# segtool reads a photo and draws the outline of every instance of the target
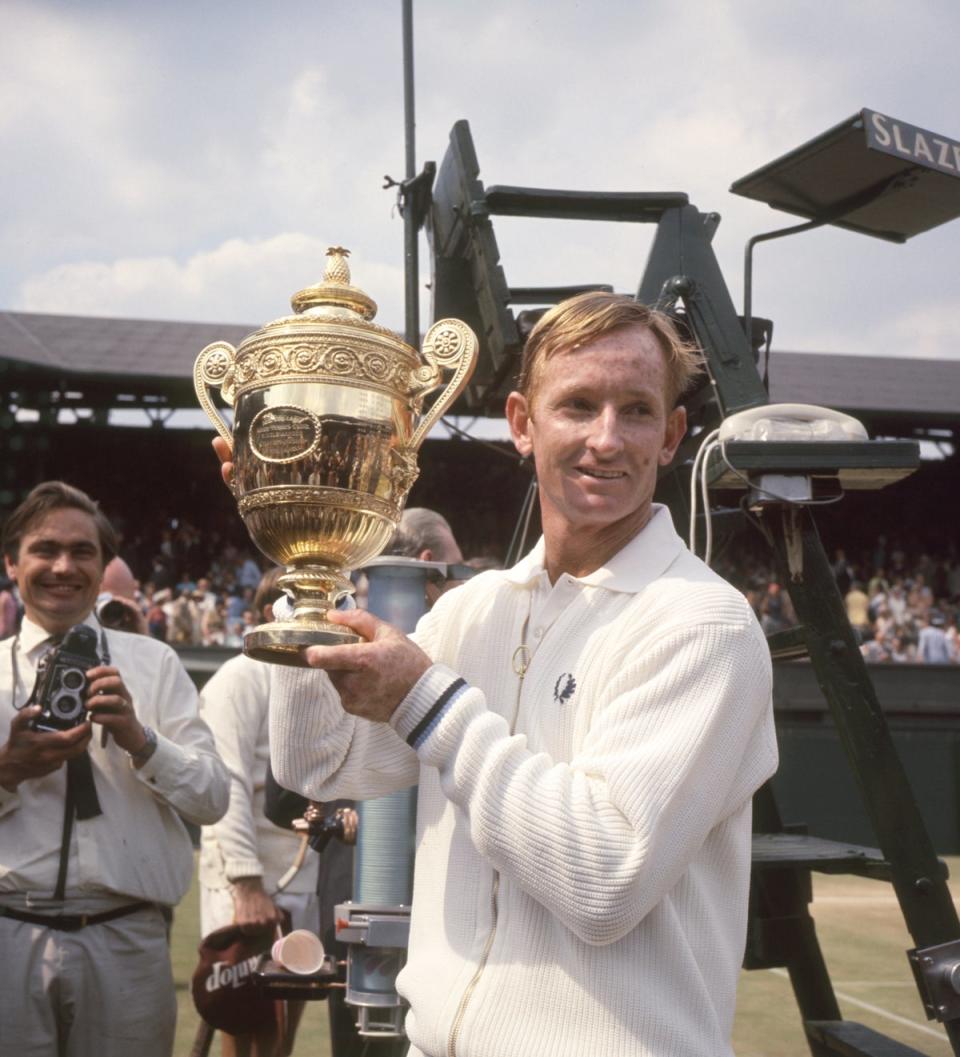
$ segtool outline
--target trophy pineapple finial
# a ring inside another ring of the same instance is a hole
[[[327,262],[323,280],[294,294],[290,302],[295,312],[323,316],[345,309],[367,320],[373,319],[377,310],[376,302],[360,289],[352,285],[348,258],[350,251],[342,246],[332,246],[327,251]]]
[[[346,285],[350,285],[350,272],[348,259],[350,251],[344,247],[334,246],[326,250],[328,259],[324,276],[324,281]]]

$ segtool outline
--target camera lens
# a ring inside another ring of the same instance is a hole
[[[62,720],[71,721],[79,717],[83,710],[82,701],[76,695],[68,693],[61,693],[52,700],[50,706],[50,713]]]
[[[65,689],[76,691],[83,687],[85,680],[85,674],[79,669],[67,669],[62,676],[62,684]]]
[[[135,630],[135,621],[131,607],[116,599],[112,599],[102,604],[97,613],[99,621],[103,626],[117,630]]]

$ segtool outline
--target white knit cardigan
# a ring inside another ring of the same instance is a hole
[[[347,716],[323,674],[287,668],[276,674],[270,737],[277,780],[316,799],[376,797],[419,781],[416,866],[409,959],[397,986],[412,1007],[406,1020],[412,1053],[440,1057],[669,1057],[717,1057],[728,1054],[737,979],[743,951],[749,877],[752,792],[775,770],[777,757],[771,706],[771,668],[765,640],[744,598],[686,550],[661,507],[644,530],[596,574],[573,583],[572,600],[536,645],[522,683],[511,662],[527,621],[533,582],[542,568],[542,544],[513,571],[485,573],[445,596],[417,628],[416,640],[435,662],[386,725]]]

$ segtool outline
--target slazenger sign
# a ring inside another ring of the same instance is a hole
[[[960,142],[889,117],[875,111],[864,109],[862,115],[868,147],[892,155],[904,158],[915,164],[960,177]]]
[[[238,988],[245,984],[249,976],[254,970],[259,959],[259,955],[255,955],[233,966],[223,962],[215,962],[205,984],[206,990],[211,992],[222,987]]]

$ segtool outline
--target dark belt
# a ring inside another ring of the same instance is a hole
[[[154,906],[151,902],[142,901],[101,913],[76,915],[48,915],[34,914],[0,907],[0,916],[26,923],[37,925],[59,931],[77,931],[87,926],[102,923],[129,915]]]

